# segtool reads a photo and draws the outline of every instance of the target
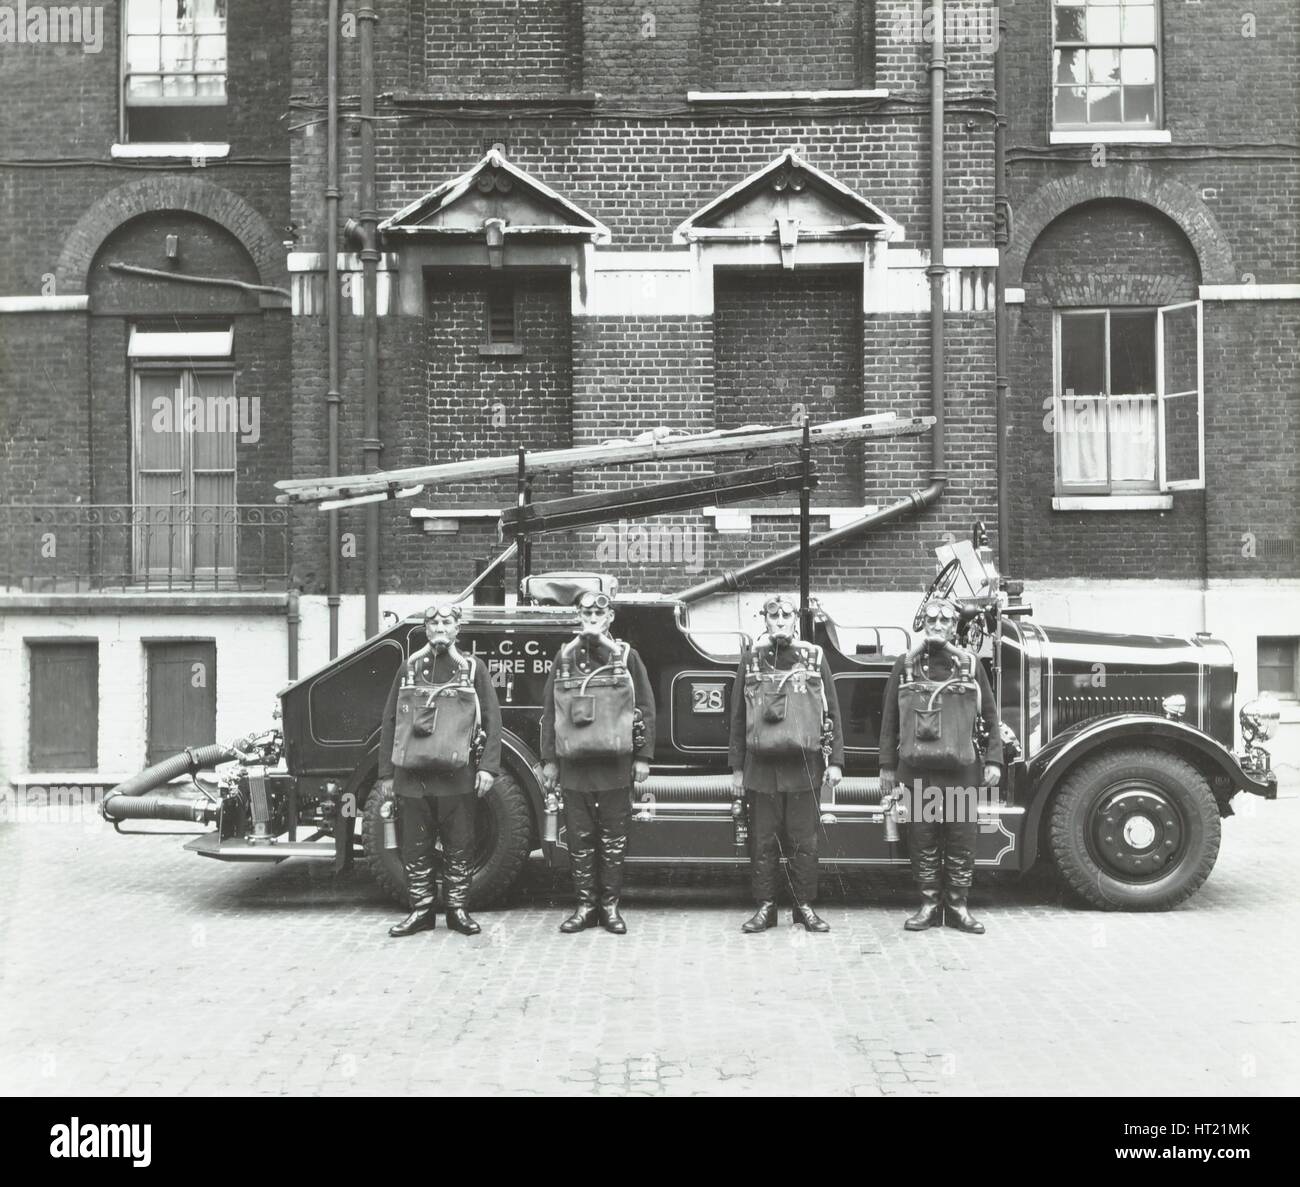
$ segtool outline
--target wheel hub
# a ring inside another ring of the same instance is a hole
[[[1176,808],[1162,792],[1149,786],[1135,787],[1130,785],[1110,792],[1100,801],[1094,818],[1093,841],[1096,852],[1104,866],[1128,879],[1156,877],[1180,855],[1184,836],[1182,821]]]

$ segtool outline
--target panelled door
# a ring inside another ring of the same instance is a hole
[[[148,691],[147,764],[152,764],[190,747],[210,744],[216,741],[216,647],[213,641],[168,640],[147,642]]]
[[[135,572],[141,577],[208,575],[235,568],[236,530],[235,453],[239,424],[232,371],[162,367],[136,370],[134,400],[135,436],[134,508],[135,536]]]

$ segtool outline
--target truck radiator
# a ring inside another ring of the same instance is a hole
[[[1093,718],[1128,712],[1152,713],[1158,715],[1162,714],[1161,697],[1155,696],[1080,695],[1055,698],[1053,716],[1054,732],[1066,729]]]

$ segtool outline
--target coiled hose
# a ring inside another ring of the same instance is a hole
[[[182,775],[193,775],[200,770],[240,757],[238,752],[223,744],[212,744],[196,748],[189,748],[157,763],[117,785],[106,794],[100,811],[105,819],[114,822],[135,819],[157,819],[204,823],[215,821],[217,806],[208,801],[177,797],[174,793],[146,794]]]

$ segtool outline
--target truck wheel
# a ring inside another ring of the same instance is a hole
[[[1221,824],[1218,808],[1204,777],[1186,760],[1159,749],[1129,748],[1106,752],[1083,761],[1065,776],[1050,809],[1049,844],[1057,867],[1070,888],[1089,905],[1104,910],[1166,910],[1188,898],[1203,884],[1214,866],[1220,844]]]
[[[475,841],[470,899],[470,907],[491,906],[503,899],[513,887],[532,848],[532,817],[525,794],[510,774],[502,773],[496,780],[490,793],[476,802]],[[368,791],[362,813],[363,820],[362,833],[367,866],[378,883],[394,902],[405,908],[408,902],[405,876],[399,849],[385,849],[383,841],[383,820],[379,813],[381,797]]]

